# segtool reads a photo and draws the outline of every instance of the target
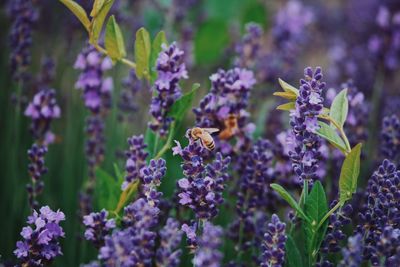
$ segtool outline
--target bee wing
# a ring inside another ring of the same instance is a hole
[[[210,134],[214,133],[219,131],[219,129],[217,128],[204,128],[202,129]]]

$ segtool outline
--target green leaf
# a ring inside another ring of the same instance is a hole
[[[147,146],[146,150],[149,154],[148,158],[154,158],[156,153],[157,153],[156,149],[158,149],[154,146],[156,146],[156,139],[157,137],[154,131],[153,131],[148,127],[147,127],[145,135],[144,141]],[[158,147],[158,144],[157,145]]]
[[[191,108],[193,100],[197,91],[200,86],[200,84],[196,83],[192,85],[192,90],[189,92],[185,94],[180,98],[172,105],[170,110],[168,114],[169,117],[173,117],[176,121],[179,121],[183,119],[187,111]]]
[[[124,180],[124,175],[119,168],[117,164],[118,163],[115,163],[113,164],[115,176],[117,177],[117,180],[119,184],[123,184],[122,183]]]
[[[330,112],[330,116],[334,121],[338,123],[338,125],[342,128],[347,118],[348,110],[348,106],[347,89],[343,89],[340,93],[336,95],[331,105]]]
[[[228,28],[226,20],[215,19],[211,19],[200,25],[199,29],[196,33],[194,40],[194,51],[195,59],[196,63],[201,64],[213,64],[217,62],[221,57],[229,42],[230,37]]]
[[[93,4],[92,10],[90,14],[91,17],[95,17],[98,14],[105,2],[105,0],[95,0]]]
[[[360,171],[360,159],[362,144],[360,143],[356,145],[346,157],[344,161],[342,166],[340,175],[339,182],[340,202],[343,203],[351,198],[353,193],[355,193],[357,186],[357,181]]]
[[[155,68],[156,62],[157,59],[159,54],[162,50],[162,44],[167,44],[167,41],[166,36],[164,31],[160,31],[156,36],[153,41],[152,45],[152,49],[150,59],[150,63],[151,77],[152,81],[155,81],[157,77],[157,72],[154,70],[153,72],[153,68]]]
[[[316,133],[320,136],[328,141],[334,146],[339,149],[343,152],[346,152],[346,146],[344,142],[341,137],[337,134],[336,130],[331,127],[327,124],[321,121],[318,121],[318,123],[320,127],[317,131]]]
[[[281,185],[275,183],[271,183],[273,184],[270,184],[271,188],[275,190],[292,208],[296,210],[296,211],[303,219],[308,220],[310,219],[305,215],[305,214],[301,208],[295,200]]]
[[[150,61],[151,47],[150,36],[148,32],[145,28],[141,27],[136,33],[135,48],[136,74],[139,79],[140,79],[144,77],[148,80],[150,78],[149,65],[150,64],[149,59]]]
[[[101,33],[103,26],[105,20],[115,0],[105,0],[105,1],[101,7],[96,13],[96,16],[92,18],[91,27],[90,40],[92,44],[97,42]]]
[[[114,16],[112,15],[109,19],[106,26],[105,39],[105,47],[107,51],[108,54],[113,61],[119,60],[125,57],[126,55],[125,46],[123,36]]]
[[[297,99],[297,95],[292,92],[274,92],[273,94],[274,96],[278,96],[288,100],[295,101]]]
[[[60,0],[60,2],[62,2],[78,19],[83,25],[86,29],[89,32],[90,22],[84,9],[77,3],[71,0]]]
[[[116,207],[121,191],[121,184],[113,177],[109,174],[103,170],[98,167],[95,172],[96,178],[96,182],[94,194],[99,209],[104,208],[108,210],[112,210]]]
[[[277,110],[282,110],[289,111],[295,109],[295,102],[290,102],[283,104],[276,107]]]
[[[303,267],[303,260],[301,256],[300,252],[294,240],[291,235],[290,236],[288,233],[287,238],[285,245],[286,255],[285,254],[286,258],[287,267]]]
[[[269,20],[267,17],[265,5],[259,2],[255,2],[251,3],[251,2],[246,6],[244,8],[242,14],[242,24],[244,25],[250,22],[260,24],[260,26],[263,26],[267,24]]]
[[[304,209],[305,214],[311,219],[311,223],[305,222],[303,225],[306,236],[307,251],[315,255],[318,251],[320,245],[324,238],[328,224],[327,220],[317,231],[317,227],[319,223],[324,216],[328,211],[328,205],[325,192],[323,187],[319,180],[314,185],[311,192],[307,197],[305,202]]]
[[[296,95],[297,97],[299,94],[299,90],[293,86],[283,80],[279,78],[278,80],[280,85],[285,92],[292,93]]]

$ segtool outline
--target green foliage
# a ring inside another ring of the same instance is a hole
[[[122,179],[116,179],[112,176],[103,170],[98,167],[95,172],[96,176],[96,182],[95,189],[94,193],[97,206],[99,209],[104,208],[108,210],[113,210],[116,206],[118,202],[121,193],[121,189]],[[124,179],[121,176],[120,178]]]
[[[200,86],[200,84],[196,83],[192,85],[192,87],[191,91],[185,94],[174,103],[171,108],[168,114],[169,117],[173,117],[176,121],[181,121],[184,117],[189,109],[191,108],[192,104],[192,102],[196,94],[196,93]]]
[[[242,10],[244,10],[242,16],[242,24],[245,25],[246,23],[253,22],[257,23],[263,26],[266,24],[267,20],[267,16],[266,12],[265,7],[266,6],[261,3],[257,2],[251,3],[251,2]]]
[[[290,93],[296,96],[300,95],[299,94],[299,90],[293,86],[283,80],[279,78],[278,81],[280,85],[285,92]]]
[[[120,60],[126,56],[126,52],[125,47],[123,36],[114,16],[110,16],[110,17],[106,26],[105,39],[105,46],[108,54],[110,58],[114,61]]]
[[[331,105],[330,112],[330,117],[343,129],[344,124],[347,118],[348,110],[348,106],[347,89],[343,89],[339,94],[337,94],[333,101]]]
[[[229,41],[229,37],[228,28],[226,22],[221,20],[209,20],[201,25],[195,37],[194,44],[194,49],[195,59],[197,63],[202,64],[212,64],[216,62],[221,56]],[[212,37],[210,40],[210,35]]]
[[[90,23],[89,19],[84,9],[77,3],[72,0],[60,0],[77,18],[83,25],[87,31],[89,31]]]
[[[328,210],[328,205],[324,189],[320,181],[316,181],[310,193],[306,198],[304,205],[304,210],[306,215],[310,218],[310,222],[305,221],[303,224],[303,229],[305,233],[306,239],[306,245],[308,254],[311,258],[315,259],[316,255],[323,240],[328,226],[328,221],[325,221],[321,227],[318,227],[319,223],[324,217]]]
[[[290,234],[288,234],[285,246],[286,267],[303,267],[303,260],[301,256],[301,254],[294,240]]]
[[[150,65],[151,77],[151,81],[154,82],[155,81],[157,77],[157,73],[153,68],[155,67],[157,58],[159,54],[162,50],[162,44],[167,44],[167,41],[166,36],[164,31],[159,31],[153,41],[152,45],[152,49],[150,57]]]
[[[150,78],[150,74],[149,63],[151,51],[151,45],[150,36],[148,32],[145,28],[141,27],[136,33],[135,46],[135,60],[137,65],[136,66],[136,74],[139,79],[143,78],[144,76],[147,80],[148,79]]]
[[[318,122],[320,127],[317,131],[316,133],[320,136],[325,139],[331,144],[335,147],[339,149],[343,152],[347,151],[346,150],[346,146],[344,142],[341,137],[337,134],[336,130],[327,124],[321,121]]]
[[[352,194],[356,192],[357,186],[357,182],[360,171],[360,158],[362,145],[361,143],[356,145],[346,157],[344,161],[342,166],[339,180],[339,184],[340,202],[343,203],[352,198]]]
[[[92,17],[92,18],[90,30],[90,42],[93,44],[97,44],[100,35],[103,27],[104,22],[115,0],[107,0],[103,1],[95,1],[96,6],[92,11],[92,13],[96,15]],[[99,5],[102,4],[101,6]]]
[[[289,111],[295,109],[295,102],[287,102],[289,103],[282,104],[276,107],[277,110],[282,110]]]
[[[285,190],[281,185],[274,183],[273,183],[270,185],[273,190],[275,190],[290,206],[294,209],[295,209],[298,214],[304,219],[308,221],[310,220],[306,215],[299,205],[295,200],[290,194],[290,193]]]
[[[92,17],[98,16],[97,15],[103,6],[106,0],[95,0],[93,4],[93,6],[92,10],[90,14],[91,18]]]

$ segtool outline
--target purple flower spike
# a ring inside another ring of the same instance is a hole
[[[156,160],[152,159],[147,167],[141,168],[142,188],[142,192],[145,197],[150,205],[154,206],[158,206],[163,192],[157,192],[157,187],[160,186],[162,177],[164,177],[166,173],[166,163],[164,159],[160,159]]]
[[[223,158],[222,153],[217,153],[214,161],[206,165],[205,165],[202,153],[204,153],[204,149],[196,142],[190,141],[189,145],[180,151],[183,160],[182,167],[185,177],[179,180],[178,181],[178,190],[179,203],[190,208],[196,213],[196,217],[200,219],[210,219],[214,217],[218,214],[218,207],[223,201],[222,193],[229,176],[227,172],[228,166],[230,162],[230,157]]]
[[[55,138],[53,133],[50,130],[50,125],[53,119],[59,118],[61,114],[60,108],[57,104],[55,96],[55,90],[46,88],[41,90],[34,96],[32,101],[28,105],[24,113],[26,116],[31,118],[32,122],[30,128],[30,130],[35,139],[39,140],[39,142],[46,144],[53,143]]]
[[[392,116],[387,116],[383,118],[383,123],[381,133],[382,140],[381,151],[382,155],[387,158],[391,160],[396,161],[400,154],[400,119],[395,115],[390,115]]]
[[[222,253],[219,250],[220,245],[221,247],[222,241],[223,231],[221,227],[215,226],[209,222],[205,222],[204,224],[202,236],[198,238],[198,246],[195,252],[195,257],[194,255],[193,263],[195,267],[216,267],[221,266],[221,262],[223,257]]]
[[[323,107],[323,99],[321,95],[322,90],[325,86],[325,82],[321,82],[322,76],[322,70],[318,66],[314,71],[308,66],[304,71],[305,79],[300,80],[301,85],[299,91],[299,95],[296,100],[295,109],[291,113],[291,118],[290,125],[291,125],[295,140],[292,141],[296,144],[294,150],[289,152],[292,162],[293,169],[297,176],[302,180],[314,181],[317,178],[318,160],[320,156],[319,150],[321,141],[316,132],[319,128],[317,116],[322,113]]]
[[[14,79],[18,81],[27,79],[27,69],[31,62],[31,57],[30,50],[32,43],[32,29],[38,17],[38,12],[34,7],[34,3],[29,0],[16,0],[14,1],[10,1],[8,13],[12,19],[12,24],[10,34],[10,47],[12,48],[10,59],[11,70],[13,74]]]
[[[285,244],[287,237],[285,233],[285,229],[286,225],[280,221],[277,215],[273,214],[271,220],[271,221],[268,225],[268,229],[264,236],[264,240],[262,244],[261,267],[274,266],[278,267],[283,266],[285,255]]]
[[[383,263],[384,266],[397,266],[400,261],[398,250],[400,246],[400,218],[399,214],[400,200],[400,172],[393,163],[385,159],[373,174],[368,183],[366,194],[366,203],[360,213],[360,219],[361,223],[358,227],[358,231],[364,238],[364,246],[363,255],[364,259],[369,260],[373,266],[379,266]]]
[[[34,143],[28,151],[28,157],[30,161],[28,168],[29,174],[31,178],[31,183],[27,184],[28,198],[31,208],[38,208],[38,203],[36,199],[38,195],[42,193],[44,187],[44,183],[41,179],[42,176],[47,173],[48,169],[45,165],[44,157],[47,152],[47,146],[40,146]]]
[[[14,253],[19,260],[19,266],[44,266],[50,264],[56,256],[62,255],[61,249],[58,239],[65,236],[63,229],[59,225],[60,222],[65,220],[65,216],[63,212],[59,211],[54,212],[47,206],[40,208],[40,213],[34,210],[31,216],[29,216],[27,222],[30,225],[25,227],[21,230],[22,241],[18,241],[16,245],[17,247]]]
[[[253,23],[249,23],[245,25],[246,29],[246,33],[243,37],[240,43],[237,44],[235,49],[238,56],[235,60],[235,65],[239,67],[251,68],[254,67],[255,63],[258,58],[259,54],[260,54],[261,40],[263,33],[263,29],[259,24]]]
[[[113,219],[107,219],[108,215],[107,211],[103,209],[103,210],[97,213],[91,213],[83,217],[83,223],[86,227],[85,234],[84,233],[85,239],[90,241],[94,244],[97,249],[104,245],[104,239],[106,235],[110,234],[112,229],[116,227],[115,220]]]
[[[157,266],[162,267],[175,267],[179,266],[180,262],[180,257],[182,252],[179,248],[179,244],[180,244],[183,232],[180,229],[179,222],[172,218],[168,218],[165,226],[161,229],[159,233],[161,241],[160,242],[160,246],[157,250],[156,254],[156,258]]]
[[[348,238],[348,244],[347,248],[343,249],[342,250],[343,259],[340,264],[339,266],[342,267],[357,267],[361,266],[362,260],[362,256],[363,242],[361,234],[357,234]]]
[[[146,159],[148,154],[145,150],[147,146],[144,142],[143,134],[139,136],[133,136],[128,139],[129,150],[125,152],[127,159],[125,167],[126,173],[125,180],[122,184],[121,189],[124,190],[133,182],[137,181],[140,177],[141,169],[146,166]]]
[[[152,130],[159,133],[162,137],[167,135],[169,126],[172,122],[173,118],[167,116],[169,110],[172,105],[182,94],[179,82],[182,78],[187,80],[188,76],[185,65],[183,62],[183,51],[177,47],[176,43],[172,43],[171,45],[167,46],[163,43],[162,50],[158,56],[156,68],[158,75],[158,77],[152,89],[153,93],[150,109],[150,113],[154,120],[148,125]]]

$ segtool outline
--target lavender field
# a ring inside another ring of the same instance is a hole
[[[400,266],[400,0],[394,0],[101,0],[9,0],[0,2],[0,178],[0,267],[60,266],[105,267],[313,267]]]

